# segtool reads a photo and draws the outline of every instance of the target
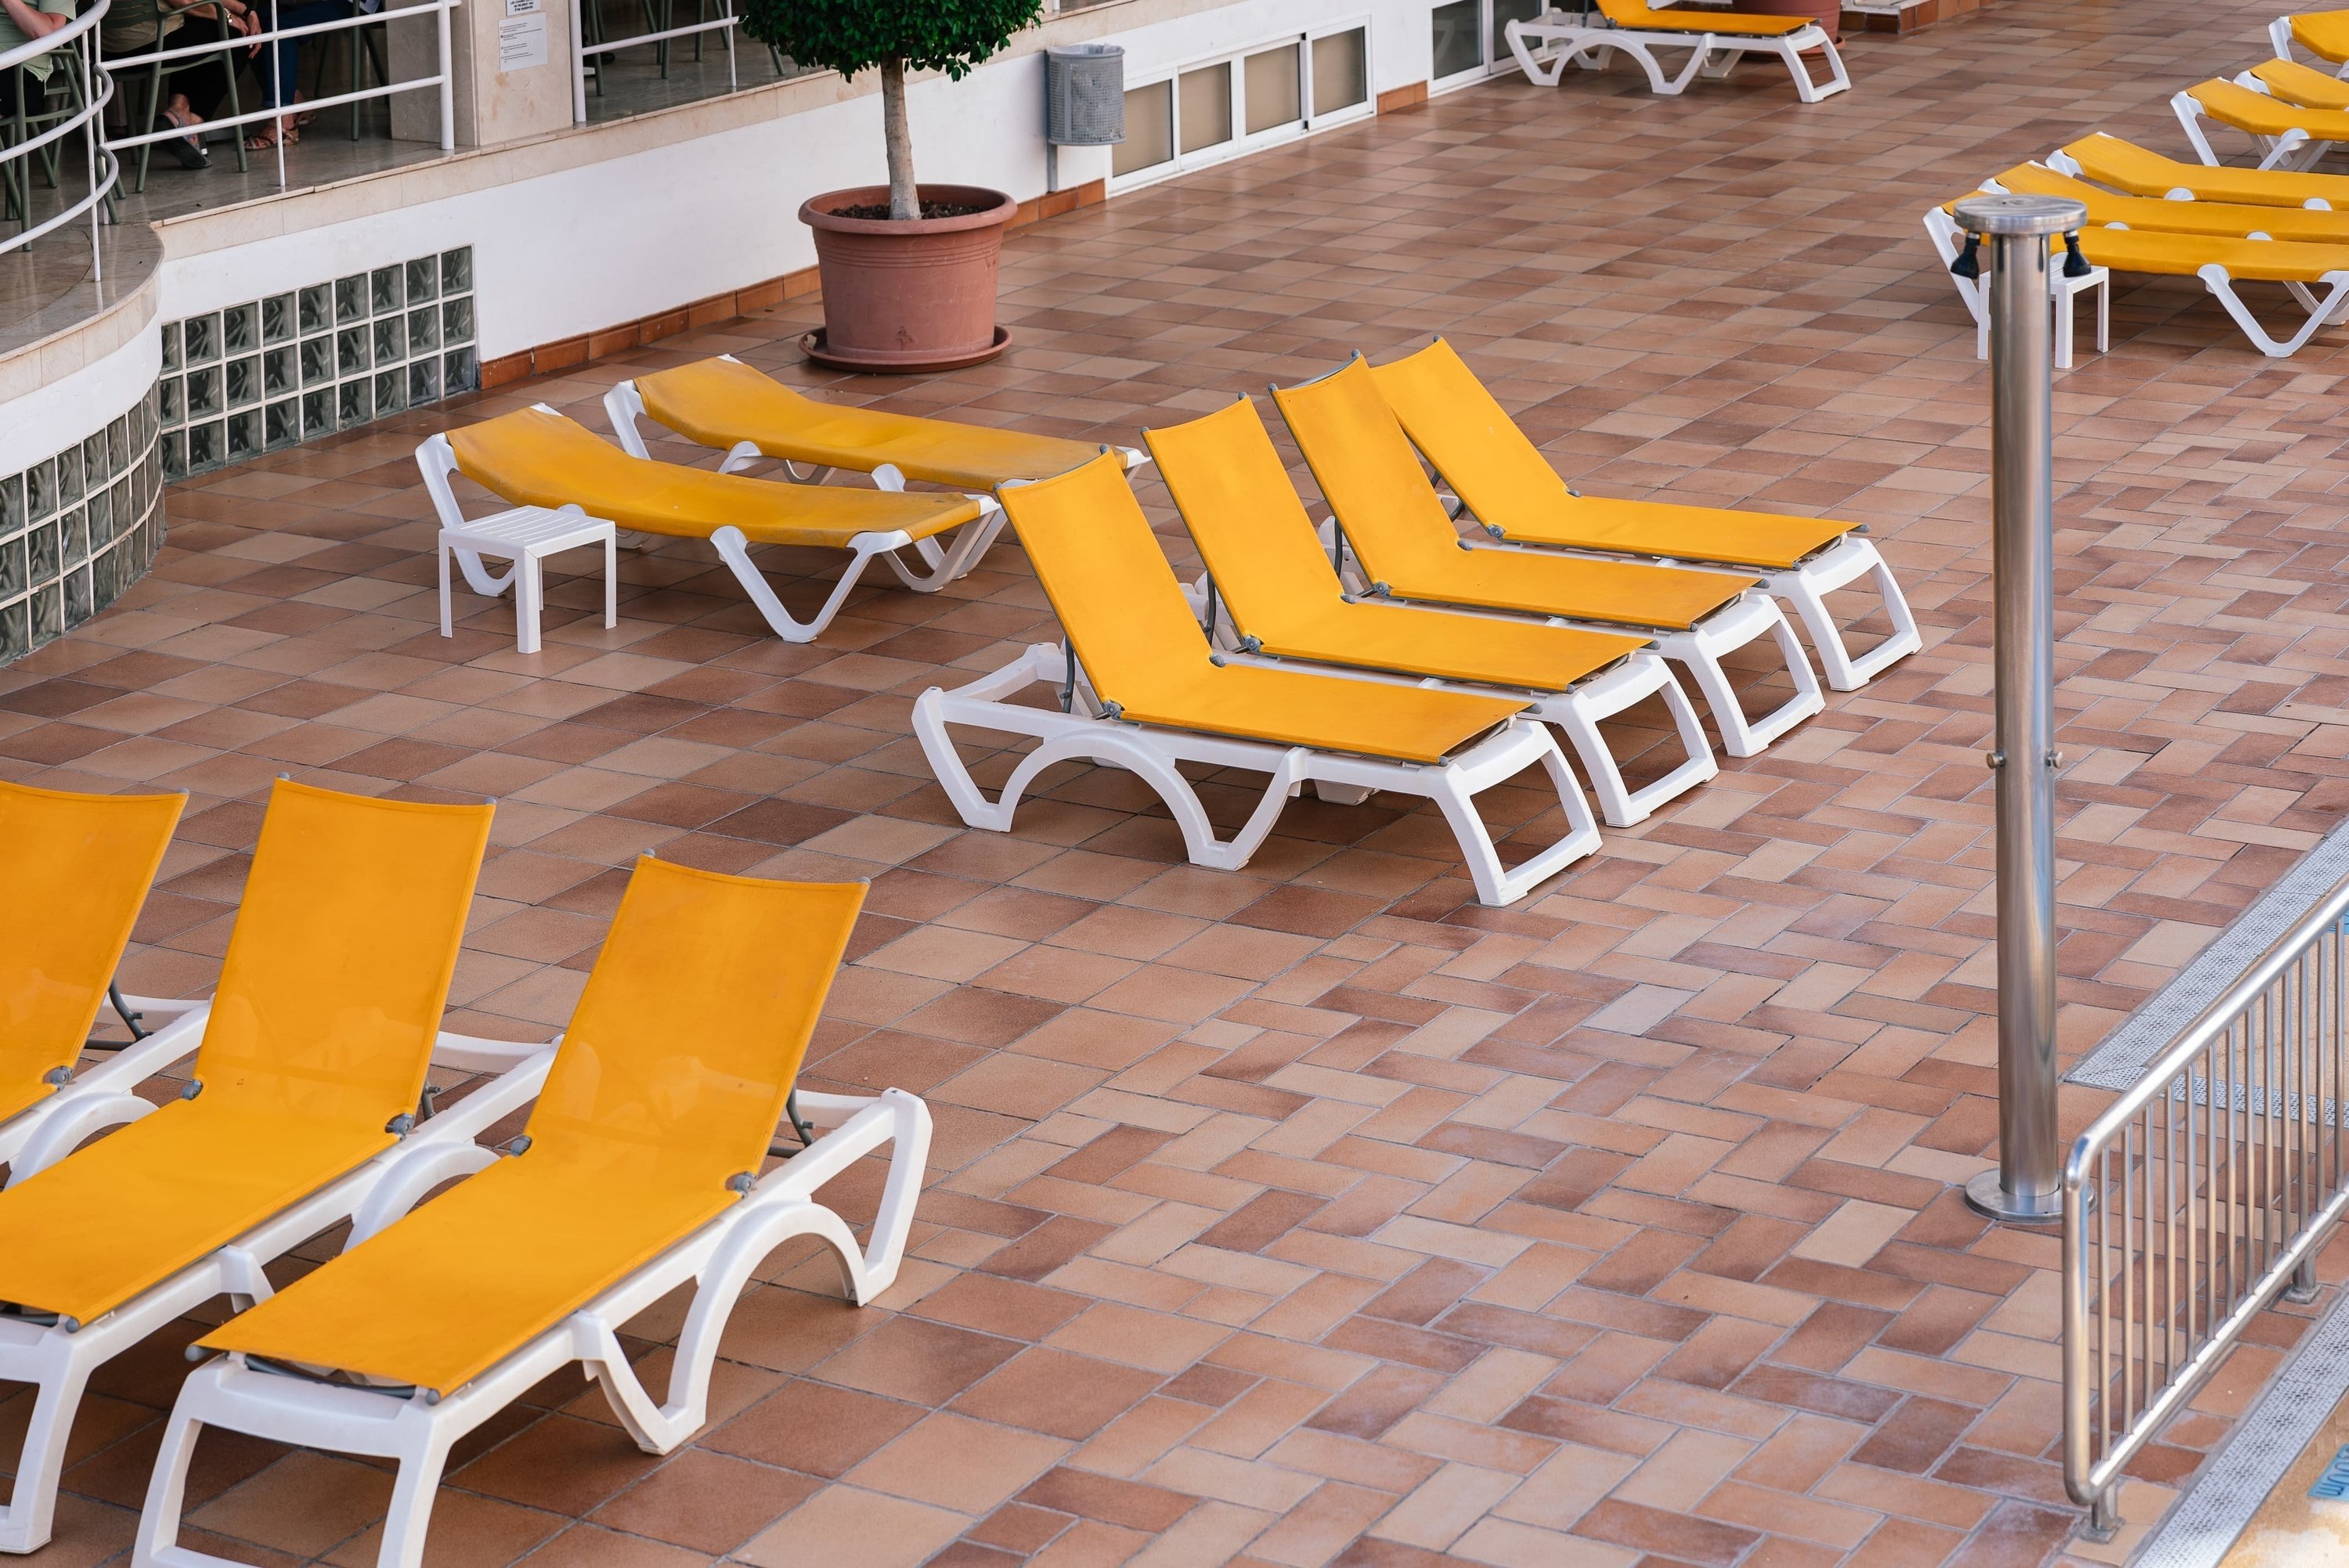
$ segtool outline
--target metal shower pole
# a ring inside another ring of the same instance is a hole
[[[2062,1169],[2056,1121],[2056,1006],[2054,774],[2061,760],[2054,748],[2054,682],[2051,238],[2077,232],[2087,217],[2084,204],[2069,198],[1983,194],[1957,202],[1953,214],[1969,237],[1954,272],[1978,271],[1975,235],[1989,242],[1987,302],[1992,385],[1994,627],[1994,748],[1985,759],[1995,773],[2000,1164],[1967,1183],[1966,1200],[1977,1212],[2002,1221],[2044,1224],[2062,1215]],[[2086,266],[2067,241],[2067,271]]]

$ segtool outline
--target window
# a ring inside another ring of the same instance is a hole
[[[1181,152],[1187,154],[1225,143],[1232,138],[1232,94],[1230,64],[1223,63],[1183,73],[1178,79],[1178,145]]]
[[[1431,77],[1435,81],[1462,80],[1506,66],[1512,58],[1505,29],[1511,20],[1531,19],[1541,13],[1543,0],[1452,0],[1434,6],[1431,14],[1432,43]]]
[[[1218,161],[1332,124],[1366,117],[1372,112],[1368,74],[1368,27],[1358,21],[1325,33],[1299,32],[1215,59],[1196,61],[1157,79],[1131,87],[1125,92],[1126,139],[1114,149],[1112,177],[1122,183],[1135,182]]]
[[[1312,112],[1317,119],[1368,101],[1366,29],[1357,28],[1316,38],[1310,45],[1311,67]]]
[[[1289,44],[1247,56],[1244,63],[1243,77],[1247,133],[1252,136],[1301,120],[1303,114],[1299,45]]]
[[[1123,176],[1168,162],[1174,158],[1173,100],[1174,84],[1166,79],[1125,91],[1125,139],[1113,148],[1112,174]]]

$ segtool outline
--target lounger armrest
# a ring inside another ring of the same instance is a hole
[[[10,1161],[8,1185],[13,1187],[68,1156],[91,1138],[113,1127],[126,1125],[152,1112],[157,1107],[137,1095],[126,1092],[67,1091],[60,1096],[44,1116],[36,1133]]]
[[[460,1043],[447,1056],[436,1048],[435,1063],[495,1074],[466,1097],[418,1125],[409,1138],[429,1138],[437,1142],[470,1142],[536,1096],[554,1061],[555,1045],[528,1046],[443,1034],[440,1041]]]
[[[506,1041],[442,1031],[437,1037],[430,1058],[433,1066],[476,1072],[503,1072],[523,1064],[534,1055],[549,1050],[553,1043]]]
[[[210,1008],[209,998],[160,998],[125,994],[121,999],[132,1012],[140,1015],[143,1026],[154,1021],[167,1024],[178,1021],[192,1012]]]

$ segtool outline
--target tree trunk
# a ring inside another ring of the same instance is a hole
[[[890,191],[890,215],[893,220],[913,220],[921,215],[915,173],[905,88],[904,61],[892,59],[880,64],[885,147]]]

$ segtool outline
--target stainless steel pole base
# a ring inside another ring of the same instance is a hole
[[[1968,1181],[1963,1192],[1968,1206],[1986,1218],[2003,1222],[2024,1223],[2054,1223],[2061,1220],[2063,1209],[2061,1188],[2043,1194],[2009,1192],[2003,1185],[2001,1171],[1993,1169],[1981,1173]]]

